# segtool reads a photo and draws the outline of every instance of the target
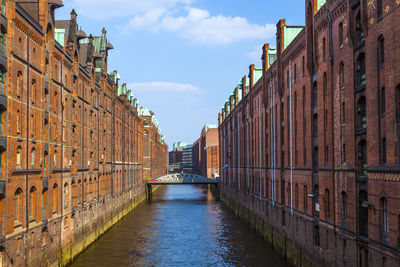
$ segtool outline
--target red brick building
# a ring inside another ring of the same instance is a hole
[[[78,28],[76,12],[72,10],[70,20],[55,21],[54,10],[62,5],[62,0],[5,1],[1,3],[0,84],[0,172],[0,265],[17,266],[62,264],[69,261],[142,200],[145,196],[143,169],[144,159],[144,119],[138,112],[137,102],[124,84],[120,86],[118,73],[107,69],[108,51],[114,47],[107,41],[106,29],[102,30],[99,36],[88,35]],[[167,147],[158,135],[150,145],[158,152],[151,155],[151,160],[157,163],[153,175],[166,173]]]
[[[284,19],[277,23],[277,46],[274,50],[267,44],[263,47],[262,68],[257,70],[251,65],[249,75],[243,78],[225,104],[219,117],[220,168],[222,198],[229,203],[236,203],[236,207],[242,215],[254,218],[253,223],[262,225],[263,233],[276,247],[296,264],[305,264],[310,260],[324,265],[353,266],[396,266],[400,264],[400,201],[398,194],[400,187],[400,127],[400,68],[397,63],[400,59],[400,1],[378,0],[351,1],[331,0],[307,0],[305,4],[306,26],[288,26]]]

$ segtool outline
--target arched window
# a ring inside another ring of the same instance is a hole
[[[378,58],[379,66],[382,67],[384,66],[385,57],[384,55],[385,53],[384,40],[383,36],[380,36],[378,40]]]
[[[303,55],[302,60],[302,77],[304,77],[305,73],[305,58]]]
[[[53,214],[57,213],[58,211],[58,185],[56,184],[54,184],[53,189]]]
[[[342,199],[342,223],[344,227],[346,227],[347,219],[347,196],[346,192],[342,191],[341,195]]]
[[[22,168],[21,163],[21,147],[19,146],[17,147],[16,160],[16,167],[17,169],[21,169]]]
[[[327,220],[330,220],[330,193],[328,189],[325,189],[325,197],[324,195],[325,201],[325,216]]]
[[[368,175],[367,174],[367,144],[365,140],[361,140],[358,145],[358,169],[359,175],[364,176]]]
[[[377,16],[379,20],[382,16],[383,10],[382,0],[377,0]]]
[[[35,167],[35,148],[32,148],[31,151],[31,168],[34,169]]]
[[[22,96],[21,95],[22,88],[23,84],[23,79],[22,72],[19,71],[17,74],[17,86],[16,91],[18,92],[16,92],[18,97]]]
[[[77,203],[76,187],[76,184],[74,180],[73,180],[71,184],[72,190],[71,188],[72,192],[72,207],[76,207]]]
[[[380,227],[381,239],[386,240],[387,240],[389,231],[388,214],[388,206],[387,199],[384,197],[383,196],[380,200]]]
[[[30,189],[29,196],[29,220],[30,222],[35,220],[36,216],[36,189],[37,188],[33,187]]]
[[[344,37],[343,28],[343,24],[341,21],[339,24],[339,47],[342,47],[343,45]]]
[[[364,53],[361,53],[358,57],[356,63],[356,86],[360,86],[365,84],[366,80],[365,63],[365,57]]]
[[[360,97],[357,103],[357,130],[364,129],[368,128],[367,127],[366,108],[366,100],[364,96]]]
[[[14,218],[15,222],[14,225],[17,226],[21,225],[22,224],[23,208],[22,193],[22,189],[18,188],[15,193],[14,200]]]

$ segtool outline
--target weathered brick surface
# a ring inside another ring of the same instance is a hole
[[[264,222],[267,229],[286,243],[293,242],[297,250],[310,259],[323,265],[344,266],[388,266],[396,266],[400,264],[398,252],[400,232],[400,204],[398,199],[400,164],[399,128],[400,115],[398,111],[400,89],[396,92],[400,79],[399,69],[400,49],[399,41],[400,1],[383,1],[382,17],[378,17],[376,0],[356,1],[327,1],[318,11],[316,7],[317,1],[305,1],[306,26],[287,47],[285,40],[289,29],[284,19],[277,23],[277,39],[276,60],[270,65],[270,47],[267,43],[263,49],[263,67],[262,78],[253,85],[254,66],[250,66],[249,76],[244,79],[250,79],[250,88],[238,104],[236,94],[226,103],[219,116],[220,171],[222,184],[221,191],[227,203],[236,209],[246,208],[249,216],[255,216]],[[358,61],[365,55],[365,84],[358,83],[359,70]],[[384,38],[384,64],[380,64],[380,39]],[[383,220],[385,212],[381,203],[384,198],[387,202],[387,230]],[[286,255],[297,264],[301,263],[302,258],[292,253]],[[365,99],[365,119],[362,115],[362,99]],[[364,167],[362,148],[362,143],[366,143]],[[289,246],[277,245],[286,252]],[[358,38],[360,28],[364,37]],[[339,37],[342,25],[343,38]],[[314,94],[318,100],[314,106]],[[305,71],[303,76],[303,57]],[[314,85],[318,89],[313,93]]]
[[[144,159],[144,129],[142,116],[125,85],[118,85],[117,72],[107,72],[108,45],[95,55],[81,50],[84,44],[78,44],[78,27],[68,27],[76,21],[76,14],[72,13],[67,27],[69,32],[74,31],[70,40],[68,33],[64,36],[65,43],[61,45],[54,40],[54,30],[60,22],[54,22],[53,14],[48,0],[19,4],[14,1],[6,1],[1,8],[5,23],[2,27],[5,41],[5,59],[8,66],[0,65],[5,81],[0,83],[4,90],[0,90],[1,114],[0,160],[1,172],[0,182],[6,190],[0,193],[0,265],[11,266],[64,264],[74,257],[135,206],[145,197],[143,169]],[[167,147],[160,138],[157,127],[150,123],[153,141],[148,144],[154,152],[148,157],[154,168],[149,178],[167,173]],[[101,32],[103,42],[107,42],[105,29]],[[102,62],[103,66],[95,71],[96,64]],[[93,58],[84,61],[88,55]],[[88,39],[89,45],[92,39],[91,35]]]

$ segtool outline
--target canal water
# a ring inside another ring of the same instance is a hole
[[[229,210],[214,199],[211,193],[206,187],[186,185],[163,186],[153,194],[153,201],[149,204],[145,203],[141,205],[123,219],[79,256],[71,265],[72,267],[105,266],[111,267],[128,266],[233,266],[286,266],[285,261],[263,240]]]

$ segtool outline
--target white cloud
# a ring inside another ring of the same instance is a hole
[[[105,19],[117,17],[130,16],[135,16],[139,13],[145,13],[152,10],[161,10],[173,8],[180,5],[186,5],[190,4],[193,0],[111,0],[64,0],[64,4],[68,7],[74,7],[77,11],[78,15],[83,15],[90,18],[97,19]]]
[[[228,44],[240,41],[252,39],[265,39],[273,36],[276,29],[275,25],[271,24],[264,25],[252,24],[244,17],[229,17],[221,15],[213,16],[206,10],[189,7],[185,7],[186,14],[183,16],[175,16],[170,12],[159,12],[155,13],[151,11],[146,12],[143,14],[134,16],[125,28],[125,32],[129,32],[130,30],[139,28],[150,29],[154,31],[166,31],[176,33],[183,38],[196,43],[207,44]]]
[[[130,83],[128,87],[129,88],[135,93],[136,92],[145,93],[143,92],[160,93],[187,93],[191,94],[193,93],[198,94],[204,92],[198,88],[198,87],[191,84],[180,83],[166,82],[142,82],[140,83]]]
[[[250,51],[247,55],[247,57],[254,61],[259,61],[262,55],[262,47],[261,45],[259,46],[254,47],[252,51]]]

